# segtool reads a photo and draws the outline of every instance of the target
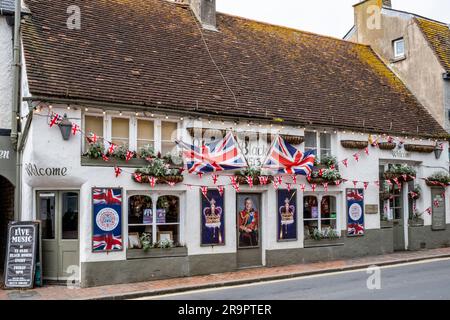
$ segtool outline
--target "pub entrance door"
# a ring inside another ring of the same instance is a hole
[[[0,276],[4,267],[6,250],[7,242],[7,229],[9,222],[14,221],[14,193],[15,187],[9,180],[4,177],[0,175]],[[0,277],[0,282],[2,278]]]
[[[237,264],[238,268],[247,268],[261,266],[262,264],[262,255],[261,212],[261,194],[251,193],[245,193],[241,194],[237,194],[237,205],[236,209],[237,215]]]
[[[37,193],[37,218],[41,221],[42,237],[42,258],[43,278],[48,280],[61,281],[65,280],[70,276],[78,276],[76,269],[79,265],[79,192],[75,191],[41,191]],[[74,269],[68,268],[75,265]]]

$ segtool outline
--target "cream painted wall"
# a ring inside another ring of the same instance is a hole
[[[12,91],[13,74],[12,69],[12,28],[8,25],[4,16],[0,16],[0,129],[11,129]]]
[[[69,141],[63,141],[58,127],[49,128],[46,116],[46,110],[34,115],[29,138],[24,153],[24,164],[35,164],[39,167],[68,167],[67,177],[30,177],[23,168],[23,199],[22,220],[35,219],[36,205],[35,195],[37,190],[52,190],[76,189],[80,190],[80,261],[126,260],[126,251],[107,254],[91,252],[91,232],[92,226],[91,187],[122,187],[126,196],[135,193],[150,193],[150,186],[133,183],[130,177],[127,173],[115,179],[113,168],[93,167],[81,166],[80,160],[81,146],[81,136],[71,137]],[[187,187],[180,185],[173,187],[157,185],[152,192],[175,193],[180,195],[183,216],[181,220],[181,232],[190,255],[236,252],[236,196],[232,186],[226,187],[225,195],[226,219],[226,245],[222,247],[200,247],[200,203],[201,195],[199,189],[193,186],[192,190]],[[367,140],[367,135],[353,134],[340,132],[333,137],[333,153],[340,160],[350,158],[350,167],[339,166],[343,177],[349,180],[370,181],[378,181],[378,164],[384,160],[391,162],[397,160],[391,152],[370,148],[370,156],[363,155],[359,163],[354,162],[352,155],[357,151],[342,148],[338,141],[347,139]],[[298,212],[298,241],[280,243],[276,241],[276,212],[275,208],[276,194],[273,187],[256,187],[252,189],[242,186],[241,191],[262,191],[262,222],[263,242],[265,250],[303,247],[303,229],[302,212]],[[422,154],[414,153],[401,160],[417,164],[419,171],[418,177],[426,177],[438,169],[427,167],[448,167],[448,154],[444,152],[440,159],[436,160],[434,154]],[[344,194],[345,188],[352,188],[353,184],[349,182],[339,187],[330,187],[329,194],[338,195],[338,206],[339,210],[338,224],[341,230],[346,230],[346,212]],[[79,126],[82,113],[80,109],[67,110],[66,106],[56,106],[52,109],[60,114],[67,113]],[[425,194],[418,203],[419,210],[424,210],[432,204],[429,190],[421,179],[417,180]],[[366,192],[366,204],[378,204],[378,189],[372,184]],[[380,227],[380,215],[365,215],[366,229],[376,229]],[[194,185],[199,184],[215,187],[207,175],[201,180],[197,177],[186,176],[185,183]],[[124,204],[123,236],[127,240],[127,200]],[[282,133],[303,134],[303,129],[285,128]],[[303,199],[299,186],[295,186],[298,190],[298,207],[302,209]],[[211,127],[231,127],[232,124],[211,123]],[[229,177],[220,177],[219,184],[229,184]],[[307,184],[307,190],[311,190],[303,177],[297,182]],[[431,217],[425,217],[425,224],[431,225]],[[450,210],[447,210],[447,222],[450,223]],[[184,120],[181,125],[185,127],[190,123]],[[420,143],[408,139],[406,143]],[[447,197],[447,208],[450,208],[449,197]],[[427,141],[422,144],[435,144]]]

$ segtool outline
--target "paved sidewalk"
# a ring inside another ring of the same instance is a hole
[[[374,265],[383,266],[430,259],[450,257],[450,248],[444,248],[414,252],[395,253],[386,255],[325,262],[312,263],[280,267],[248,269],[220,274],[163,280],[88,288],[69,289],[65,286],[48,286],[26,291],[20,291],[0,290],[0,300],[40,300],[46,300],[97,299],[127,299],[165,294],[192,290],[226,286],[289,278],[331,272],[359,269]]]

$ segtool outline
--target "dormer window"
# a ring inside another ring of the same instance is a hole
[[[402,38],[395,40],[393,43],[394,54],[394,58],[397,59],[404,58],[405,56],[405,43],[404,38]]]

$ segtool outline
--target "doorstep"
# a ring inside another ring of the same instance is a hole
[[[402,252],[383,255],[324,262],[320,262],[270,268],[266,267],[241,270],[218,274],[134,283],[88,288],[79,288],[71,289],[59,286],[48,286],[30,290],[32,294],[26,294],[27,291],[13,290],[0,290],[0,300],[14,300],[27,299],[56,300],[60,299],[69,300],[115,300],[130,299],[196,290],[254,283],[275,280],[294,278],[304,276],[361,269],[374,265],[383,266],[440,258],[450,258],[450,248],[437,249],[408,252]]]

